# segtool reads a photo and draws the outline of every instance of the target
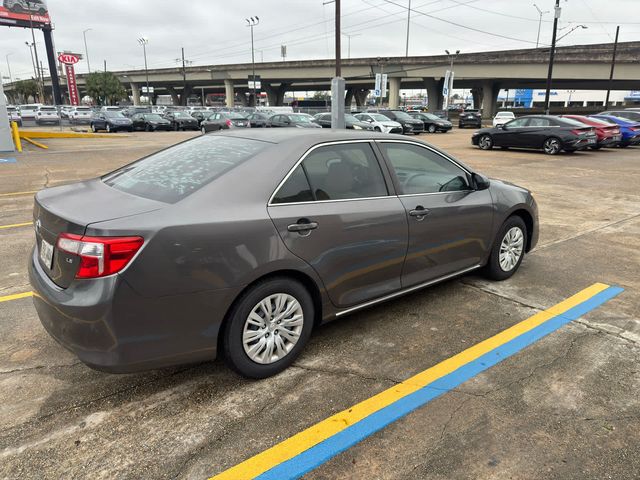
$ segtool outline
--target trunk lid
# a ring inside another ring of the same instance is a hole
[[[74,279],[79,266],[79,257],[60,250],[56,247],[58,236],[62,233],[83,235],[88,225],[93,223],[120,218],[152,211],[164,207],[164,203],[128,194],[105,185],[99,178],[87,181],[56,187],[38,192],[35,197],[33,216],[36,238],[36,251],[40,265],[54,283],[63,288],[68,287]]]

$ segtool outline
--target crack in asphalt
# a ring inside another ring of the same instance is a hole
[[[579,238],[586,235],[600,231],[609,227],[618,225],[640,217],[640,214],[637,214],[615,221],[587,230],[581,232],[577,234],[567,238],[555,240],[548,243],[542,245],[536,246],[532,253],[536,253],[537,251],[542,250],[555,245]]]
[[[312,372],[329,374],[334,375],[348,375],[355,376],[362,379],[366,380],[375,381],[385,381],[389,382],[393,384],[399,384],[406,380],[399,380],[387,377],[380,376],[378,377],[365,375],[361,373],[355,371],[344,369],[327,369],[315,367],[311,367],[298,364],[292,364],[289,368],[296,368]]]
[[[526,308],[541,311],[546,308],[541,306],[536,306],[528,304],[520,300],[516,299],[510,297],[495,291],[488,289],[482,287],[473,283],[468,282],[461,280],[461,284],[484,293],[486,293],[511,302]]]
[[[601,328],[599,328],[585,321],[578,319],[573,321],[574,322],[594,331],[625,341],[635,346],[640,346],[640,342],[617,333]]]

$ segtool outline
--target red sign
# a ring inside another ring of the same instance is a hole
[[[77,87],[75,73],[73,64],[66,63],[65,66],[66,75],[68,88],[70,104],[76,106],[80,104],[79,94]]]
[[[79,62],[80,58],[76,55],[67,53],[60,53],[58,56],[58,61],[63,64],[68,65],[73,65]]]

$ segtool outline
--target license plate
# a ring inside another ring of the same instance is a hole
[[[590,138],[588,140],[587,138],[587,143],[590,144],[594,144],[596,143],[596,139]]]
[[[52,269],[53,251],[53,245],[42,239],[40,247],[40,258],[45,265],[46,265],[48,269]]]
[[[621,140],[621,136],[619,134],[618,136],[614,136],[612,137],[613,141],[619,141]]]

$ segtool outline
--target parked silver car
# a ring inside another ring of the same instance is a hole
[[[123,372],[212,359],[220,352],[231,367],[247,377],[260,378],[280,372],[295,360],[318,324],[480,268],[496,281],[511,277],[538,239],[537,206],[529,190],[485,177],[444,152],[422,142],[374,132],[285,128],[277,129],[239,129],[199,136],[151,155],[97,179],[46,189],[36,194],[34,212],[36,243],[28,264],[36,309],[46,330],[84,362],[98,369]]]

